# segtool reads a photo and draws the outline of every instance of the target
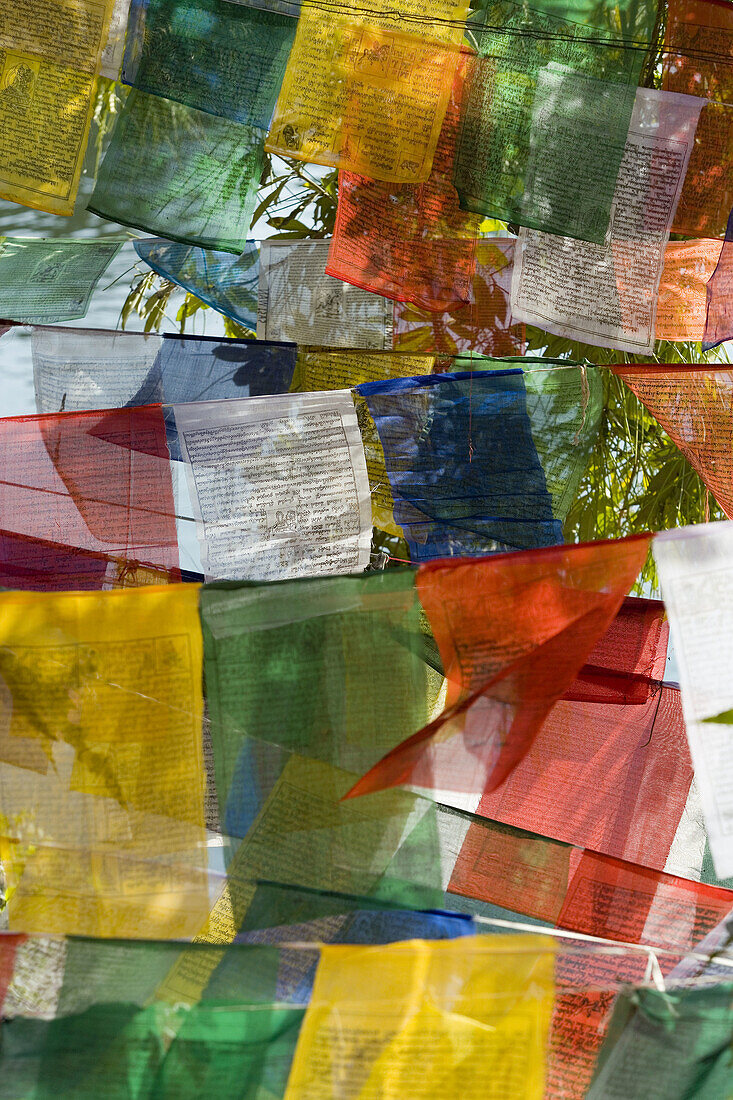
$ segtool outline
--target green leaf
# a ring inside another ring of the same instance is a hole
[[[717,715],[703,719],[703,723],[711,723],[733,725],[733,708],[726,710]]]

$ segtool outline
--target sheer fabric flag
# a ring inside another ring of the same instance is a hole
[[[87,143],[102,49],[106,42],[113,0],[26,0],[6,6],[0,16],[0,198],[55,214],[69,215],[73,213]]]
[[[362,1100],[397,1100],[407,1095],[422,1100],[440,1095],[453,1098],[483,1095],[498,1098],[519,1095],[536,1100],[543,1098],[548,1035],[554,999],[554,944],[543,936],[491,936],[439,943],[423,941],[380,947],[323,947],[312,998],[305,1015],[285,1100],[336,1100],[345,1086]]]
[[[733,1035],[733,1013],[731,1009],[733,986],[729,981],[707,988],[675,988],[673,995],[650,988],[631,989],[622,993],[615,1007],[606,1042],[601,1051],[594,1079],[587,1095],[589,1100],[607,1100],[622,1095],[632,1100],[656,1094],[671,1097],[694,1096],[700,1100],[710,1100],[730,1094],[733,1089],[733,1071],[730,1058],[730,1046]]]
[[[390,350],[392,346],[393,318],[393,303],[388,299],[332,278],[325,273],[329,249],[328,240],[263,241],[260,248],[260,272],[258,296],[257,334],[259,340],[284,340],[313,345]]]
[[[516,238],[478,239],[475,245],[475,266],[470,302],[447,311],[431,312],[407,303],[394,303],[394,347],[402,352],[454,354],[458,352],[478,353],[493,356],[523,355],[525,348],[525,325],[511,316],[510,295]]]
[[[325,273],[365,289],[401,301],[409,301],[427,310],[442,310],[471,300],[479,217],[461,212],[452,177],[462,94],[469,54],[460,54],[454,82],[435,153],[431,172],[424,184],[393,186],[346,172],[339,173],[338,210]]]
[[[50,323],[81,318],[86,314],[91,296],[99,280],[121,247],[120,240],[91,241],[0,238],[0,316],[23,323]]]
[[[613,218],[608,244],[584,244],[567,237],[553,236],[523,229],[515,258],[511,294],[512,316],[563,337],[637,353],[651,352],[654,347],[656,306],[667,240],[688,163],[702,100],[649,89],[638,89],[618,177]]]
[[[242,836],[238,820],[248,796],[248,741],[253,738],[304,755],[313,755],[356,772],[376,762],[382,754],[427,720],[442,681],[424,661],[429,641],[424,636],[413,571],[399,569],[367,576],[304,580],[277,585],[205,586],[201,606],[205,645],[206,675],[219,803],[228,831]]]
[[[280,88],[288,56],[295,34],[295,22],[285,16],[265,12],[225,0],[141,0],[133,0],[128,29],[123,75],[124,81],[142,90],[236,122],[267,129]]]
[[[437,356],[385,351],[373,352],[357,349],[334,350],[303,346],[298,348],[297,360],[291,387],[294,391],[320,391],[355,387],[367,382],[439,372],[445,366],[447,370],[453,365],[451,360],[438,361]]]
[[[1,660],[5,716],[0,749],[0,833],[10,892],[8,911],[11,928],[57,932],[72,931],[104,936],[188,936],[201,926],[209,907],[203,813],[205,777],[202,748],[201,644],[196,585],[176,585],[119,592],[75,594],[3,593]]]
[[[702,351],[708,351],[733,337],[733,308],[731,304],[733,297],[733,209],[728,221],[725,239],[716,268],[707,285],[707,311],[702,346]]]
[[[723,233],[729,212],[733,205],[733,15],[728,4],[710,0],[672,0],[668,5],[663,64],[663,86],[666,90],[701,97],[706,100],[697,128],[695,142],[673,226],[675,232],[696,236],[718,237]]]
[[[665,248],[664,261],[658,295],[655,329],[655,339],[661,341],[681,341],[700,342],[705,339],[706,319],[708,308],[708,293],[712,290],[710,280],[721,257],[721,241],[703,239],[697,240],[669,242]],[[729,330],[733,336],[733,320]]]
[[[350,391],[177,405],[174,409],[175,423],[188,474],[206,572],[211,577],[278,579],[321,572],[359,572],[368,565],[371,540],[371,510],[364,454]]]
[[[733,370],[711,365],[698,369],[672,364],[638,367],[614,366],[613,370],[632,389],[698,473],[726,515],[733,519],[733,459],[730,454],[733,441]]]
[[[586,18],[571,5],[539,3],[530,8],[510,0],[495,0],[483,8],[480,21],[470,27],[479,54],[468,77],[462,127],[456,157],[455,180],[462,208],[548,232],[603,244],[610,219],[616,182],[646,48],[649,43],[655,13],[651,4],[635,8],[640,27],[634,28],[634,15],[627,4],[621,18],[628,29],[626,38],[619,31],[612,5],[601,4]],[[568,174],[569,162],[578,170]]]
[[[379,432],[394,501],[394,518],[405,533],[413,560],[486,553],[492,550],[550,545],[563,540],[560,524],[555,520],[544,474],[532,436],[522,372],[502,372],[455,374],[372,383],[359,387]]]
[[[88,209],[104,218],[187,243],[239,254],[244,250],[263,166],[262,130],[220,118],[132,88],[117,119],[111,139],[100,168]]]
[[[607,630],[646,559],[650,537],[640,535],[629,539],[551,548],[457,564],[438,562],[420,567],[417,580],[419,594],[440,651],[443,668],[449,683],[445,710],[435,720],[386,756],[355,785],[349,796],[406,784],[435,789],[487,793],[499,786],[525,756],[552,707],[572,683],[592,648]]]
[[[301,9],[296,34],[266,144],[267,150],[285,157],[337,167],[375,179],[403,183],[420,183],[428,178],[454,78],[467,3],[436,0],[420,13],[425,23],[414,33],[407,33],[384,2],[368,14],[368,22],[342,8],[338,13],[307,5]]]
[[[40,414],[118,408],[128,404],[148,376],[163,344],[163,338],[155,333],[150,334],[37,326],[32,331],[32,349],[36,410]],[[149,404],[162,398],[158,396],[136,404]]]
[[[733,661],[733,633],[731,611],[733,600],[733,577],[730,564],[733,541],[733,523],[721,522],[664,533],[655,539],[654,552],[679,664],[685,721],[716,872],[721,878],[733,875],[733,846],[730,841],[733,806],[730,793],[729,768],[733,699],[729,670]]]
[[[253,331],[257,325],[257,312],[259,269],[259,252],[254,242],[247,242],[241,255],[235,257],[228,253],[213,251],[157,238],[134,241],[134,248],[140,258],[158,274],[189,291],[218,311]]]
[[[56,542],[70,547],[110,555],[129,562],[144,563],[177,573],[179,566],[172,481],[163,414],[159,405],[144,408],[0,419],[0,513],[5,531],[44,540],[53,532]]]

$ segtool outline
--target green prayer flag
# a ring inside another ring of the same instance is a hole
[[[132,89],[117,119],[88,208],[102,217],[174,240],[239,254],[245,247],[263,166],[264,131],[190,108],[163,98]]]

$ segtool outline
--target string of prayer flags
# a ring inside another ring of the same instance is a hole
[[[640,367],[615,365],[611,368],[630,388],[643,403],[698,473],[726,515],[733,519],[733,487],[731,459],[731,442],[733,438],[733,369],[707,364],[699,370],[686,365],[660,364]]]
[[[428,311],[409,303],[394,303],[393,342],[395,348],[405,352],[452,354],[462,352],[499,356],[523,355],[526,345],[524,324],[512,317],[510,299],[516,238],[480,238],[475,244],[475,266],[470,300],[465,304],[440,312]]]
[[[75,329],[64,327],[34,327],[32,334],[32,344],[36,406],[39,413],[145,405],[162,402],[170,404],[288,392],[293,381],[297,352],[296,345],[274,344],[247,340],[165,334]],[[172,453],[176,441],[169,431],[168,444]],[[326,387],[312,386],[302,388],[319,389]]]
[[[119,114],[89,202],[89,210],[109,220],[134,227],[178,241],[239,254],[244,250],[263,168],[263,131],[222,118],[132,88]]]
[[[391,185],[342,171],[339,176],[337,214],[325,273],[397,301],[409,301],[424,309],[441,311],[471,300],[475,260],[475,245],[481,218],[461,212],[452,176],[468,53],[461,54],[429,177],[422,185]]]
[[[363,800],[343,799],[355,776],[323,762],[291,755],[285,761],[255,739],[250,746],[266,787],[257,797],[252,786],[243,784],[244,768],[238,768],[238,797],[257,801],[259,813],[249,816],[246,835],[228,867],[230,895],[224,921],[233,935],[244,921],[259,882],[290,884],[313,891],[359,894],[384,903],[421,908],[445,908],[507,919],[517,915],[589,935],[688,951],[733,908],[733,892],[620,860],[482,818],[402,791],[383,791]],[[237,810],[244,825],[244,803],[228,805],[229,821],[234,824]]]
[[[569,339],[636,353],[653,352],[656,305],[666,245],[694,139],[695,129],[703,100],[645,88],[637,91],[617,183],[613,217],[608,244],[595,245],[522,228],[514,264],[510,306],[514,317]]]
[[[329,241],[321,239],[296,241],[263,241],[260,248],[257,326],[257,339],[272,341],[292,341],[298,343],[331,347],[360,347],[377,350],[392,349],[393,304],[389,299],[333,278],[325,273],[329,250]]]
[[[369,564],[372,523],[368,478],[353,398],[347,389],[322,393],[206,402],[174,406],[175,425],[189,480],[205,570],[209,578],[279,579],[322,572],[360,572]]]
[[[733,294],[733,208],[728,221],[725,238],[716,268],[707,284],[707,307],[705,327],[702,343],[702,351],[709,351],[721,343],[733,338],[733,308],[731,301]]]
[[[4,719],[0,750],[0,843],[10,894],[7,910],[12,929],[150,938],[192,936],[202,925],[210,906],[203,816],[205,781],[202,740],[201,643],[197,585],[172,585],[101,593],[2,593],[1,653]]]
[[[122,246],[122,240],[57,240],[10,238],[0,238],[0,316],[18,322],[43,324],[82,318],[86,313],[91,296],[101,277]]]
[[[133,0],[128,28],[122,80],[139,89],[236,122],[267,130],[280,88],[288,56],[295,34],[293,19],[226,0],[196,0],[195,6],[188,0]]]
[[[494,371],[430,376],[365,384],[358,388],[378,429],[394,503],[394,519],[404,532],[414,561],[551,545],[562,541],[562,529],[554,517],[543,468],[534,445],[522,371]]]
[[[45,541],[52,532],[55,543],[160,568],[180,578],[173,490],[164,416],[160,406],[0,419],[0,514],[5,531]]]
[[[657,13],[653,4],[624,4],[618,18],[609,2],[579,12],[577,5],[536,2],[530,7],[511,0],[494,0],[470,26],[478,53],[466,83],[466,96],[456,158],[455,183],[464,209],[550,233],[603,244],[614,204],[615,186],[634,104],[634,94]]]
[[[668,3],[663,60],[663,86],[665,90],[701,97],[706,101],[699,120],[689,164],[674,221],[674,231],[693,236],[719,237],[723,233],[729,212],[733,205],[733,14],[729,5],[712,0],[672,0]]]
[[[733,848],[730,843],[731,821],[733,814],[728,777],[733,707],[733,694],[729,672],[733,658],[733,634],[730,611],[732,593],[730,559],[733,542],[733,524],[726,521],[662,533],[655,539],[654,552],[679,664],[683,711],[712,854],[717,874],[721,877],[733,875]]]
[[[517,554],[498,555],[471,562],[435,562],[421,566],[415,581],[440,652],[448,687],[445,711],[386,756],[354,786],[350,797],[405,784],[432,789],[487,793],[499,786],[527,753],[552,707],[573,683],[589,652],[609,627],[645,561],[651,539],[647,535],[628,539],[548,548]]]
[[[671,1097],[695,1097],[699,1100],[709,1100],[730,1095],[733,1088],[733,1065],[729,1054],[733,1035],[732,985],[728,980],[712,985],[696,987],[675,987],[669,992],[652,988],[634,988],[621,992],[615,1006],[606,1041],[601,1050],[595,1074],[587,1095],[589,1100],[608,1100],[621,1095],[631,1100],[656,1094]]]
[[[230,253],[213,251],[157,238],[134,241],[134,248],[139,257],[158,274],[185,289],[216,310],[252,331],[257,327],[258,282],[259,278],[259,252],[254,242],[247,242],[241,255],[234,257]]]
[[[529,1100],[543,1100],[548,1037],[554,1000],[554,943],[545,937],[507,935],[439,942],[416,941],[379,948],[336,946],[322,947],[313,993],[305,1015],[284,1100],[333,1100],[342,1094],[343,1082],[364,1100],[398,1100],[408,1095],[416,1100],[483,1095],[496,1098],[522,1095]]]
[[[113,0],[26,0],[6,7],[0,17],[0,192],[1,198],[54,214],[69,215],[73,213],[87,143],[102,50],[106,43]]]
[[[419,28],[422,33],[407,33],[385,1],[369,12],[368,21],[344,9],[331,11],[307,5],[301,9],[297,29],[265,147],[269,152],[293,159],[342,168],[378,180],[413,184],[425,181],[429,176],[459,57],[459,46],[467,5],[465,0],[437,0],[420,13],[426,24],[433,12],[433,22]],[[439,10],[446,15],[445,22],[435,19]]]

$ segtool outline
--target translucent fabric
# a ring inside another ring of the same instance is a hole
[[[177,582],[182,578],[178,567],[168,571],[160,567],[145,566],[124,558],[0,530],[0,587],[32,591],[81,591]]]
[[[208,585],[202,590],[201,609],[204,634],[207,690],[220,808],[227,832],[242,835],[236,823],[247,788],[247,743],[250,738],[277,744],[288,750],[315,756],[353,771],[364,770],[426,721],[441,682],[425,663],[421,613],[412,570],[399,569],[366,576],[293,581],[278,585]]]
[[[173,407],[178,440],[185,462],[205,571],[209,579],[243,579],[276,580],[317,574],[362,572],[369,563],[372,528],[371,503],[363,447],[352,396],[348,390],[181,404]]]
[[[449,681],[445,711],[380,761],[350,792],[351,797],[390,787],[408,784],[433,789],[488,793],[506,779],[528,751],[552,707],[574,681],[589,652],[607,630],[646,559],[650,540],[648,536],[543,549],[459,563],[437,562],[421,566],[417,579],[418,592],[440,651],[444,672]]]
[[[726,235],[716,268],[707,285],[707,308],[705,328],[702,344],[703,351],[708,351],[733,337],[733,210],[731,210],[726,231]]]
[[[555,991],[554,944],[544,936],[488,936],[433,944],[421,941],[384,947],[324,947],[284,1099],[334,1100],[343,1093],[341,1082],[363,1100],[432,1100],[439,1095],[451,1100],[482,1096],[496,1100],[514,1096],[543,1100],[549,1030]]]
[[[390,350],[392,346],[394,304],[391,300],[333,278],[325,273],[330,243],[324,239],[263,241],[260,248],[260,270],[258,295],[257,335],[260,340],[290,341],[333,348],[366,348],[372,350]]]
[[[453,360],[446,357],[439,361],[436,356],[387,351],[374,352],[356,349],[330,349],[302,346],[298,348],[296,367],[293,376],[291,388],[296,391],[325,390],[355,387],[367,382],[429,374],[454,367]]]
[[[466,83],[467,92],[456,158],[455,183],[464,209],[556,234],[602,244],[609,225],[615,187],[634,102],[634,96],[654,22],[655,10],[651,3],[635,7],[639,25],[634,27],[631,5],[625,5],[620,21],[626,32],[619,31],[612,4],[599,4],[588,16],[573,4],[537,3],[531,8],[511,0],[494,0],[482,5],[471,31],[478,53]]]
[[[482,797],[475,812],[485,817],[661,871],[665,869],[687,802],[693,775],[678,688],[656,683],[646,703],[570,701],[566,697],[557,702],[544,722],[526,756],[498,789]]]
[[[562,337],[634,353],[651,353],[654,347],[656,304],[667,242],[684,177],[703,100],[645,88],[638,89],[617,180],[613,214],[608,240],[602,245],[578,242],[574,239],[522,229],[515,258],[511,294],[511,307],[514,317]]]
[[[416,28],[397,20],[385,1],[366,14],[356,9],[351,17],[347,8],[335,11],[307,5],[301,9],[297,30],[266,144],[267,151],[289,158],[342,168],[374,179],[402,183],[421,183],[429,176],[458,61],[463,19],[468,8],[464,0],[446,3],[439,0],[421,11],[423,25]]]
[[[699,369],[685,365],[661,364],[641,367],[614,365],[613,370],[635,393],[696,470],[726,515],[733,519],[733,456],[733,370],[711,364]]]
[[[119,115],[97,177],[88,209],[109,220],[136,227],[174,240],[239,254],[244,251],[263,166],[263,131],[132,89]]]
[[[140,258],[158,274],[189,291],[218,311],[253,331],[257,324],[257,301],[259,270],[259,253],[254,242],[248,242],[240,256],[235,257],[225,252],[217,252],[154,238],[134,241],[134,248]]]
[[[122,80],[142,90],[233,121],[267,129],[281,84],[288,56],[295,34],[295,22],[285,16],[268,13],[222,0],[133,0],[128,27]]]
[[[202,742],[201,642],[197,585],[171,585],[105,593],[1,593],[2,629],[0,656],[3,690],[3,733],[0,742],[0,846],[9,888],[8,916],[11,928],[31,931],[78,932],[103,936],[184,937],[196,934],[210,909],[204,826],[205,775]]]
[[[704,340],[708,305],[708,288],[712,291],[710,280],[721,257],[721,241],[703,239],[699,240],[668,242],[665,251],[663,266],[657,301],[655,341],[683,341],[700,342]],[[733,336],[733,321],[729,329]]]
[[[0,238],[0,316],[18,322],[43,324],[80,318],[86,314],[91,296],[100,278],[121,247],[121,240],[57,240]]]
[[[471,300],[475,261],[475,245],[481,218],[461,212],[452,178],[462,94],[469,54],[463,53],[460,57],[451,94],[436,149],[430,176],[424,184],[393,186],[341,171],[338,189],[338,209],[325,273],[398,301],[409,301],[424,309],[441,311]]]
[[[100,553],[129,562],[163,568],[173,574],[179,567],[174,498],[163,411],[159,405],[140,408],[0,419],[0,512],[6,532],[45,541],[51,532],[56,543],[78,550]]]
[[[652,945],[679,951],[689,950],[733,908],[733,891],[706,885],[691,880],[553,841],[538,835],[488,821],[470,823],[448,887],[449,894],[488,901],[567,930],[598,937]]]
[[[715,872],[722,878],[733,875],[733,845],[731,841],[731,821],[733,817],[729,766],[732,735],[733,690],[727,672],[733,660],[733,633],[728,610],[733,592],[733,575],[731,569],[731,548],[733,544],[733,523],[717,522],[660,533],[655,540],[654,551],[660,582],[670,617],[671,629],[679,664],[679,674],[686,725]]]
[[[245,836],[229,861],[227,884],[201,936],[221,942],[250,927],[280,925],[293,908],[271,902],[275,885],[293,888],[308,898],[308,918],[332,914],[345,895],[360,898],[360,905],[423,909],[448,909],[506,919],[516,916],[592,935],[688,951],[733,908],[733,892],[602,855],[436,803],[406,791],[382,791],[364,799],[343,799],[357,776],[319,760],[293,754],[254,739],[242,751],[227,808],[228,830]],[[258,906],[258,895],[266,885],[269,902]]]
[[[444,375],[371,383],[358,387],[377,426],[394,501],[394,519],[404,532],[414,561],[455,556],[476,555],[502,549],[525,549],[562,542],[561,525],[555,520],[543,470],[533,439],[522,372],[495,372]]]
[[[114,0],[16,0],[0,14],[0,198],[52,213],[69,216],[73,213],[87,143],[102,50],[106,40]]]
[[[728,4],[710,0],[670,0],[668,5],[663,62],[663,87],[669,91],[701,97],[707,100],[697,127],[695,142],[673,226],[674,232],[697,236],[718,237],[722,235],[733,201],[733,13]]]
[[[511,317],[510,294],[515,246],[515,238],[489,238],[476,241],[475,265],[471,301],[446,312],[436,313],[421,309],[411,304],[396,303],[394,307],[394,348],[403,352],[454,354],[458,352],[469,352],[495,356],[522,355],[525,347],[525,326]]]
[[[42,414],[122,407],[127,404],[150,404],[161,400],[160,395],[151,393],[149,400],[132,402],[133,397],[148,376],[163,343],[163,338],[157,334],[37,326],[32,333],[34,386],[37,412]]]
[[[698,1100],[716,1100],[733,1092],[733,1068],[730,1057],[730,1046],[733,1035],[732,985],[727,981],[712,986],[699,988],[675,988],[671,996],[654,988],[639,988],[626,990],[619,996],[609,1027],[609,1034],[600,1054],[593,1082],[587,1095],[589,1100],[623,1096],[631,1100],[640,1100],[656,1093],[671,1098],[694,1097]]]

